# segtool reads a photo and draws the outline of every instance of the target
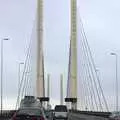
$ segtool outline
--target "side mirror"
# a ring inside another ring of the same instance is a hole
[[[53,112],[53,117],[55,114],[55,112]]]
[[[49,115],[46,115],[46,118],[49,118]]]

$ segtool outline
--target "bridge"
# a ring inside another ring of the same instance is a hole
[[[70,34],[69,30],[68,32],[70,35],[69,50],[68,73],[67,83],[66,90],[66,97],[64,98],[63,94],[63,90],[64,78],[62,74],[60,74],[60,103],[61,105],[66,104],[70,111],[69,112],[69,120],[103,120],[108,120],[111,113],[108,105],[107,100],[102,87],[99,76],[97,72],[97,68],[96,68],[92,54],[84,28],[80,15],[77,9],[77,0],[70,0],[71,2],[71,17]],[[24,60],[24,70],[22,74],[22,78],[19,79],[19,84],[18,95],[16,101],[16,106],[14,110],[8,111],[1,111],[2,117],[3,119],[7,119],[20,107],[20,103],[25,96],[36,96],[34,97],[41,99],[41,104],[47,109],[51,109],[48,107],[52,107],[50,101],[49,102],[50,96],[50,83],[51,77],[49,73],[46,80],[45,74],[45,70],[44,51],[43,45],[44,41],[44,29],[45,29],[43,24],[44,20],[44,0],[37,0],[37,14],[35,22],[37,24],[33,27],[33,31],[32,34],[37,33],[35,34],[37,43],[36,44],[34,49],[36,49],[34,53],[33,50],[35,39],[31,38],[29,41],[29,46],[27,50],[27,53],[25,61]],[[33,61],[33,54],[37,54],[36,55],[36,61],[34,65]],[[36,92],[34,94],[30,91],[34,89],[34,87]],[[36,70],[33,69],[33,66],[35,66]],[[46,101],[46,104],[42,103],[44,101]],[[23,64],[23,63],[20,63],[19,65]],[[1,107],[2,109],[2,105],[1,103]]]

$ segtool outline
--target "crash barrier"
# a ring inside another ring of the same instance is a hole
[[[11,118],[16,111],[14,110],[4,110],[1,116],[1,113],[0,116],[0,120],[7,120]]]
[[[100,112],[86,111],[80,111],[70,110],[69,113],[69,120],[74,120],[72,119],[77,120],[109,120],[109,116],[112,114],[109,112]]]

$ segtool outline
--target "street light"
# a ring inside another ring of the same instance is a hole
[[[118,112],[118,67],[117,69],[118,65],[117,66],[118,62],[118,57],[116,53],[111,53],[111,55],[116,57],[116,108],[116,112]]]
[[[8,38],[4,38],[2,39],[1,40],[1,115],[2,117],[3,104],[3,41],[8,41],[10,39]]]

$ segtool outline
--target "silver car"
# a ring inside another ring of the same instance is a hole
[[[39,101],[33,96],[25,96],[24,99],[21,100],[20,107],[15,113],[12,118],[12,120],[46,120],[46,118],[43,107],[41,106]]]
[[[46,118],[43,110],[42,109],[34,108],[23,108],[25,109],[20,109],[13,115],[12,120],[46,120]]]
[[[68,120],[68,111],[66,106],[64,105],[56,105],[55,107],[53,120],[57,120],[60,119],[64,120]]]

